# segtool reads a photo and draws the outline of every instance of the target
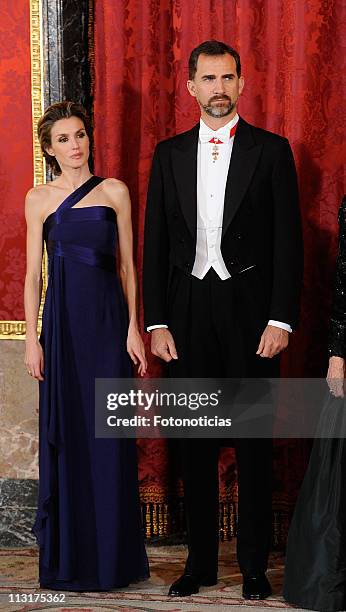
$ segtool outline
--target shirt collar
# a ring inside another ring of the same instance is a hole
[[[225,136],[229,136],[230,131],[238,121],[240,116],[236,113],[234,117],[226,124],[222,127],[217,130],[213,130],[204,122],[202,118],[200,118],[200,132],[205,133],[209,133],[213,136],[222,140],[221,133],[223,136],[223,140],[225,140]]]

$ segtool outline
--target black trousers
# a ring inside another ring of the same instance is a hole
[[[255,355],[262,331],[268,321],[260,320],[264,313],[256,311],[256,299],[251,293],[259,288],[254,284],[246,284],[246,279],[229,279],[222,282],[212,269],[202,281],[175,270],[172,282],[170,303],[171,309],[169,324],[177,347],[178,360],[170,363],[170,375],[174,377],[207,377],[276,376],[278,372],[278,361],[261,358]],[[189,553],[186,565],[187,573],[216,575],[218,563],[219,518],[218,461],[221,441],[213,439],[178,440],[184,488]],[[238,510],[237,555],[241,572],[245,575],[254,575],[266,571],[270,547],[272,508],[272,439],[234,439],[238,477]]]

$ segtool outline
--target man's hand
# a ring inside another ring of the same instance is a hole
[[[327,376],[327,382],[331,393],[336,397],[344,397],[344,388],[345,366],[345,361],[342,357],[336,356],[331,356],[329,360],[329,366]]]
[[[173,359],[178,359],[178,357],[173,337],[169,330],[166,328],[158,328],[151,331],[151,351],[154,355],[159,357],[165,361],[165,362],[169,362]]]
[[[271,358],[278,354],[282,351],[288,346],[289,338],[289,332],[283,329],[271,325],[267,325],[262,335],[256,354],[263,357]]]

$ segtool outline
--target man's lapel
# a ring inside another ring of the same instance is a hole
[[[172,148],[172,166],[182,211],[188,227],[193,237],[196,238],[197,222],[197,157],[198,145],[199,123],[194,128],[184,134],[182,138],[178,141],[177,145]]]
[[[261,153],[262,145],[257,145],[254,140],[251,126],[239,117],[239,122],[235,136],[226,186],[225,193],[222,236],[224,235],[235,215],[242,201],[253,175]]]

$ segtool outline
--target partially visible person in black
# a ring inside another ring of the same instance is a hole
[[[298,499],[288,537],[284,591],[284,597],[289,602],[305,608],[327,612],[346,611],[346,443],[341,431],[345,432],[346,418],[344,395],[346,340],[346,197],[343,198],[339,213],[339,246],[328,348],[330,356],[327,380],[331,394],[331,399],[323,409],[309,464]],[[330,438],[322,437],[325,431],[331,432],[338,437]]]

